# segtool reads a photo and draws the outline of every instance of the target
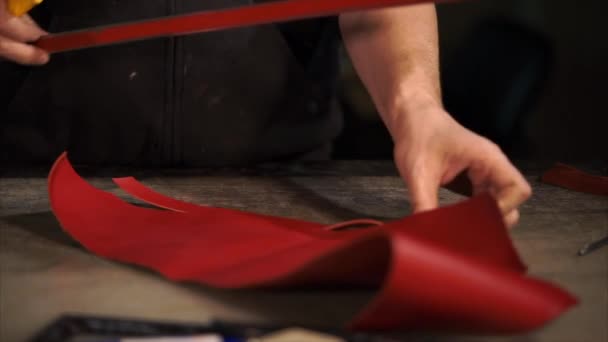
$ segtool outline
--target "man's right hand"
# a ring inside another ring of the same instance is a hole
[[[49,54],[43,50],[27,43],[32,42],[47,34],[46,32],[39,27],[29,15],[24,15],[20,17],[15,17],[8,13],[6,6],[6,0],[0,0],[0,59],[7,59],[25,65],[41,65],[47,63],[49,59]]]

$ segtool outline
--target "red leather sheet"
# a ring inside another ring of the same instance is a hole
[[[36,43],[37,46],[51,53],[85,48],[165,36],[173,36],[205,32],[255,25],[280,22],[339,14],[345,12],[403,5],[408,5],[426,2],[433,2],[430,0],[284,0],[266,3],[227,9],[200,12],[189,14],[121,24],[50,35],[42,38]]]
[[[561,163],[558,163],[543,174],[541,180],[545,183],[565,188],[571,190],[585,193],[608,196],[608,177],[604,176],[594,175],[587,173],[575,168]]]
[[[106,258],[149,268],[174,281],[189,281],[220,288],[374,288],[379,289],[375,299],[350,322],[349,328],[360,330],[406,330],[504,334],[526,332],[539,327],[558,316],[578,301],[569,293],[548,283],[526,276],[525,267],[515,251],[494,200],[488,196],[480,196],[459,204],[385,223],[374,221],[354,222],[372,225],[365,229],[334,230],[335,226],[186,203],[156,193],[131,178],[115,179],[116,184],[129,194],[164,210],[132,205],[111,194],[92,187],[76,174],[65,154],[58,159],[49,176],[49,192],[52,209],[64,229],[92,252]]]

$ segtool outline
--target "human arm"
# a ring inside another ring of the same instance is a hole
[[[369,92],[394,141],[394,157],[397,168],[408,187],[414,212],[419,212],[436,208],[438,204],[438,188],[450,182],[465,170],[473,186],[474,193],[490,192],[496,199],[508,226],[514,225],[519,219],[518,207],[531,195],[531,188],[524,178],[495,144],[461,126],[444,110],[441,99],[437,23],[435,6],[426,4],[346,14],[341,15],[340,24],[347,50],[359,75]]]

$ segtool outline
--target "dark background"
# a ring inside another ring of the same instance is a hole
[[[571,162],[595,160],[608,161],[608,112],[606,108],[608,72],[608,2],[599,0],[566,1],[560,0],[487,0],[442,4],[438,5],[440,32],[444,99],[447,109],[464,125],[497,142],[513,158]],[[347,112],[346,130],[336,145],[336,158],[388,159],[392,156],[391,142],[363,88],[350,67],[348,59],[344,59],[341,93]]]

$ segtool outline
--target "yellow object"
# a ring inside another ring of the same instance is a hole
[[[34,7],[42,2],[44,0],[7,0],[7,6],[8,12],[14,16],[22,16],[28,12]]]

